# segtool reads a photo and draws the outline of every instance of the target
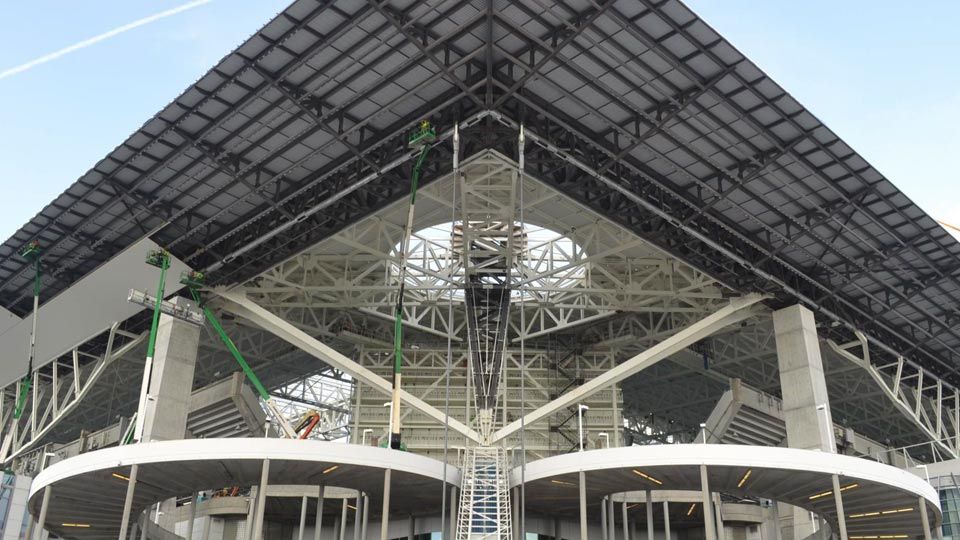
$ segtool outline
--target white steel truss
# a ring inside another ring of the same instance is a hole
[[[960,457],[960,391],[948,385],[938,378],[899,357],[894,362],[879,366],[872,362],[866,335],[855,331],[857,340],[842,345],[828,339],[828,344],[833,351],[866,371],[889,401],[926,436],[939,453],[937,457],[950,459]],[[852,352],[860,348],[859,357]]]

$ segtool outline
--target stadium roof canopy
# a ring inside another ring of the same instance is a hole
[[[846,340],[856,328],[889,353],[902,354],[956,385],[960,380],[959,243],[814,116],[679,1],[495,0],[298,0],[246,41],[48,205],[0,248],[0,305],[21,316],[29,309],[30,270],[15,252],[37,237],[45,248],[45,292],[59,292],[145,235],[223,284],[242,281],[392,202],[408,191],[406,132],[426,117],[448,135],[453,122],[462,122],[463,157],[491,147],[515,156],[518,124],[530,132],[526,160],[530,172],[737,290],[771,292],[779,305],[799,300],[817,310],[831,335]],[[449,170],[449,141],[441,141],[428,166],[426,181]]]

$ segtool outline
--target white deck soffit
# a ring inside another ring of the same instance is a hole
[[[596,507],[601,497],[614,493],[641,490],[700,490],[699,465],[707,465],[711,491],[777,500],[806,508],[831,520],[836,520],[830,475],[839,474],[841,486],[857,485],[842,492],[848,530],[851,535],[888,534],[921,535],[921,517],[917,509],[919,498],[925,499],[932,525],[940,523],[941,517],[939,498],[934,488],[915,475],[900,469],[862,458],[808,450],[754,446],[686,444],[638,446],[569,453],[528,463],[524,473],[528,502],[535,511],[540,500],[554,508],[575,508],[578,503],[578,473],[584,470],[589,502]],[[852,518],[858,514],[908,508],[913,510],[874,517]],[[516,467],[511,474],[511,485],[520,485],[521,471]],[[749,469],[751,473],[742,486],[737,487]],[[648,480],[635,471],[656,479],[660,484]]]
[[[32,482],[28,505],[34,516],[38,515],[44,487],[51,486],[51,500],[47,516],[47,529],[63,534],[61,523],[86,523],[90,528],[65,531],[70,538],[116,538],[131,465],[139,464],[133,507],[134,515],[153,503],[175,496],[185,496],[199,490],[259,484],[262,462],[267,457],[271,462],[268,481],[271,485],[326,485],[366,492],[370,496],[372,516],[380,516],[384,470],[392,469],[391,511],[412,512],[435,503],[440,505],[442,480],[445,472],[449,484],[459,486],[460,469],[425,456],[374,447],[308,440],[253,438],[240,441],[236,439],[198,439],[134,444],[90,452],[54,464],[39,474]]]

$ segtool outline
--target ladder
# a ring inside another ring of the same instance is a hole
[[[502,447],[474,447],[465,450],[462,466],[463,475],[461,496],[455,538],[459,540],[512,540],[512,520],[506,452]]]

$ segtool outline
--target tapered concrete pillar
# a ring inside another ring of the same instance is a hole
[[[929,521],[926,502],[923,497],[919,497],[918,501],[920,512],[924,540],[931,540],[930,522]],[[845,525],[841,529],[842,533],[846,534]],[[847,540],[845,537],[841,540]]]
[[[624,540],[631,540],[630,532],[630,528],[628,514],[628,506],[626,500],[624,500],[621,505],[623,534]]]
[[[361,539],[366,540],[367,536],[368,525],[369,515],[369,496],[365,493],[363,496],[363,506],[362,521]]]
[[[616,531],[616,523],[615,508],[614,501],[612,495],[608,499],[607,504],[608,520],[608,528],[609,540],[616,540],[617,536]]]
[[[603,540],[609,540],[608,525],[607,509],[606,496],[601,501],[601,532]]]
[[[264,459],[262,464],[261,479],[257,494],[257,502],[253,525],[253,540],[261,540],[263,537],[263,526],[267,493],[269,472],[270,468],[270,459]]]
[[[665,535],[666,540],[671,540],[670,518],[669,507],[669,502],[665,500],[663,503],[664,523]]]
[[[457,523],[457,510],[458,506],[457,497],[458,491],[456,486],[451,487],[449,518],[450,523],[449,528],[450,534],[448,538],[451,540],[456,537],[458,524]]]
[[[139,468],[138,464],[132,464],[129,476],[127,480],[127,488],[122,513],[120,531],[118,537],[119,540],[126,540],[132,506],[133,498],[137,481],[138,470]],[[47,493],[45,492],[44,497],[47,498]]]
[[[363,493],[358,491],[356,501],[354,512],[354,540],[360,540],[361,536],[360,536],[362,524]]]
[[[325,492],[325,485],[320,483],[318,491],[318,497],[315,521],[315,529],[314,540],[321,540],[321,535],[323,519]]]
[[[191,505],[188,522],[188,525],[186,533],[185,540],[193,540],[193,531],[195,524],[197,504],[198,504],[199,493],[195,492],[193,496],[191,501]]]
[[[382,506],[381,529],[380,540],[388,540],[389,517],[390,507],[391,485],[391,469],[386,469],[384,473],[384,480]]]
[[[705,531],[705,536],[706,540],[716,540],[716,531],[713,517],[712,500],[709,488],[708,471],[706,465],[700,465],[701,488],[702,500],[702,508],[704,517]]]
[[[654,529],[653,510],[652,491],[648,489],[645,494],[646,498],[646,509],[647,531],[647,540],[654,540]]]
[[[345,497],[341,499],[341,514],[340,521],[339,540],[345,540],[345,533],[347,528],[348,514],[348,499]]]
[[[36,533],[36,538],[41,539],[43,538],[44,531],[51,493],[51,486],[47,485],[44,489],[41,504],[40,512],[37,520]]]
[[[301,500],[301,509],[299,525],[298,532],[298,540],[305,540],[305,531],[307,512],[308,497],[304,495]]]
[[[586,487],[585,472],[581,471],[579,473],[579,507],[580,535],[580,540],[588,540],[587,508],[586,503]]]
[[[781,387],[783,410],[788,446],[794,448],[835,452],[831,414],[825,381],[819,342],[813,312],[801,305],[795,305],[773,312],[773,319]],[[815,525],[808,511],[794,506],[793,513],[793,538],[797,540],[811,536],[815,531]]]
[[[201,327],[174,318],[165,314],[161,314],[158,327],[156,345],[145,407],[143,414],[143,429],[141,441],[164,440],[177,440],[185,438],[187,417],[192,389]],[[195,303],[182,297],[175,297],[172,302],[178,305],[188,305],[195,309]]]
[[[839,481],[838,475],[834,474],[832,477],[832,481],[833,493],[840,537],[841,540],[848,540],[848,535],[845,523],[846,519],[842,497],[842,492]],[[928,535],[925,540],[930,540],[929,535],[929,531],[926,531]]]

